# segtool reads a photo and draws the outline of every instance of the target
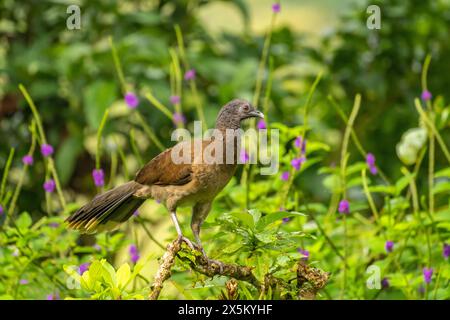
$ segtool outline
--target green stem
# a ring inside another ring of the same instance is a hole
[[[277,13],[274,12],[272,15],[270,25],[264,41],[262,53],[257,73],[256,80],[255,90],[252,103],[255,107],[258,103],[261,90],[265,67],[267,58],[269,53],[272,34],[274,26],[276,21]]]
[[[153,95],[151,92],[147,92],[145,95],[145,96],[149,102],[153,105],[163,113],[172,121],[173,121],[173,116],[172,112],[157,99]]]
[[[444,142],[444,141],[433,123],[428,117],[424,111],[418,98],[414,99],[416,109],[420,115],[424,122],[425,122],[436,138],[446,158],[450,165],[450,153]]]
[[[10,152],[8,158],[6,162],[5,167],[3,174],[1,186],[0,191],[0,202],[3,201],[3,197],[5,192],[6,187],[6,183],[9,172],[9,170],[11,166],[13,157],[14,157],[15,149],[11,147]]]
[[[121,87],[123,95],[127,92],[127,88],[125,80],[123,71],[120,60],[118,56],[116,48],[113,41],[111,35],[108,39],[110,45],[114,63],[115,67],[119,80]]]
[[[100,161],[101,159],[101,143],[102,133],[108,117],[109,113],[109,109],[106,109],[103,115],[99,128],[97,132],[97,136],[96,155],[96,169],[100,169],[101,167]]]
[[[20,178],[15,190],[8,212],[7,220],[13,218],[15,207],[16,204],[22,188],[23,183],[27,170],[29,166],[25,163],[23,169],[21,172]],[[33,119],[30,126],[31,138],[31,145],[29,150],[28,155],[33,155],[35,149],[36,143],[35,129],[36,125],[34,124],[36,123]],[[4,222],[7,224],[8,221]]]
[[[372,212],[375,218],[376,223],[379,224],[380,220],[379,219],[379,214],[374,202],[374,201],[369,190],[368,183],[367,184],[366,168],[364,168],[361,173],[362,180],[364,192],[368,201]]]
[[[147,124],[142,117],[142,115],[138,112],[136,112],[136,116],[138,120],[138,121],[150,139],[160,150],[160,151],[164,151],[165,149],[164,145],[162,144],[153,131]]]

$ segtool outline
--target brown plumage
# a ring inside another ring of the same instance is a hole
[[[179,236],[183,237],[177,220],[176,213],[177,206],[193,206],[191,225],[197,244],[201,247],[199,235],[201,225],[210,211],[212,202],[216,196],[229,181],[234,174],[237,166],[237,160],[240,149],[238,140],[235,136],[232,140],[219,140],[223,147],[224,153],[233,152],[233,163],[204,163],[202,155],[210,150],[214,139],[199,141],[203,152],[199,153],[194,146],[195,141],[184,141],[161,153],[145,165],[137,174],[136,179],[97,196],[90,202],[81,208],[66,220],[70,227],[84,233],[92,233],[116,228],[119,224],[127,220],[140,205],[148,198],[152,198],[164,204],[170,212]],[[245,100],[236,99],[225,105],[220,111],[216,121],[216,129],[223,133],[228,129],[235,130],[239,129],[242,120],[253,117],[263,117],[262,113],[258,111]],[[181,147],[188,147],[191,143],[190,154],[190,163],[173,163],[172,152],[179,152],[180,157],[184,155],[180,150],[189,150]],[[214,151],[210,153],[214,155]]]

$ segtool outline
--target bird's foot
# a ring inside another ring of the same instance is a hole
[[[191,241],[187,238],[181,235],[179,235],[177,240],[181,243],[183,242],[187,244],[189,247],[189,248],[193,250],[197,250],[197,249]]]

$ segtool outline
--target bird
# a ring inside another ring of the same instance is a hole
[[[183,235],[177,216],[177,208],[185,206],[192,206],[191,228],[196,244],[202,253],[206,256],[200,237],[200,228],[210,211],[214,199],[221,190],[226,186],[233,176],[237,168],[240,148],[241,121],[251,118],[264,118],[264,114],[258,110],[249,101],[242,99],[234,99],[223,106],[220,110],[216,119],[215,132],[226,136],[232,134],[233,139],[222,138],[204,139],[178,142],[175,146],[162,152],[147,163],[137,172],[135,179],[98,195],[67,218],[68,227],[83,233],[91,234],[97,232],[114,230],[131,217],[136,210],[149,198],[156,200],[165,205],[173,221],[179,239],[185,241],[191,248],[195,248],[191,241]],[[223,147],[223,160],[211,163],[204,160],[195,147],[195,142],[199,142],[202,151],[214,150],[210,153],[214,156],[217,152],[212,146],[213,142]],[[174,161],[174,155],[178,152],[181,157],[190,153],[190,161]],[[232,154],[231,162],[225,158],[227,154]]]

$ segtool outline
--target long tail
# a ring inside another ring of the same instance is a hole
[[[145,200],[145,199],[132,196],[142,185],[136,182],[132,181],[96,196],[91,202],[89,202],[65,220],[70,228],[77,230],[83,233],[92,233],[104,231],[111,231],[118,227],[122,222],[126,221]]]

